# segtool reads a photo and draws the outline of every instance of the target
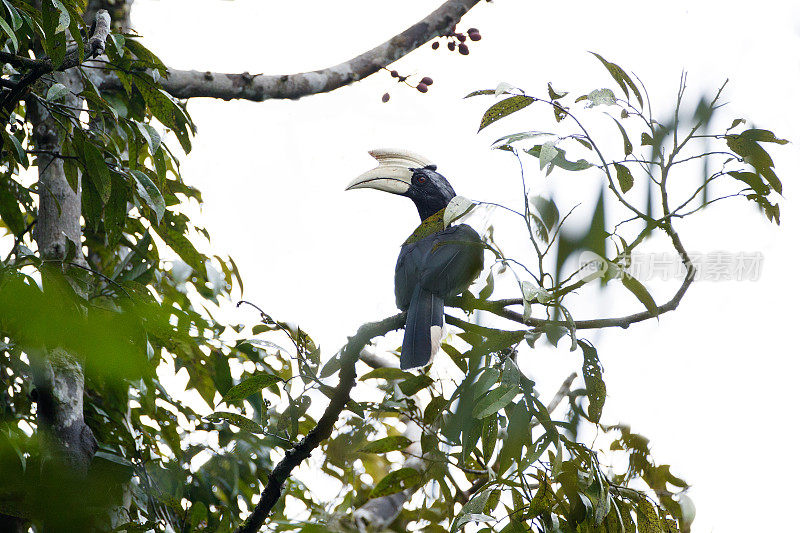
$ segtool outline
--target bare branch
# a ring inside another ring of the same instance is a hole
[[[372,338],[384,335],[390,331],[401,328],[405,321],[405,313],[400,313],[380,321],[362,325],[341,351],[341,361],[340,380],[324,413],[316,425],[301,442],[294,446],[275,467],[268,477],[268,481],[254,510],[244,523],[239,526],[236,533],[256,533],[264,523],[269,513],[281,496],[283,484],[295,468],[311,455],[312,451],[331,435],[334,425],[350,398],[350,392],[355,383],[355,365],[363,349]]]
[[[448,33],[479,0],[447,0],[436,10],[409,28],[380,45],[348,61],[322,70],[286,75],[254,75],[246,72],[234,74],[168,69],[167,79],[162,80],[163,89],[173,96],[179,98],[206,97],[225,99],[243,99],[255,101],[263,101],[269,99],[295,99],[305,96],[332,91],[364,78],[391,64],[434,38]],[[122,87],[117,76],[107,75],[101,84],[101,88],[115,88]]]

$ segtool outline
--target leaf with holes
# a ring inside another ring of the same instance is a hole
[[[253,394],[259,393],[263,389],[280,381],[282,381],[279,377],[272,374],[260,373],[248,377],[238,384],[230,388],[225,394],[220,402],[232,403],[243,399]]]
[[[516,95],[503,100],[493,105],[487,110],[482,118],[478,131],[480,131],[489,125],[526,107],[532,103],[535,99],[525,96]]]
[[[591,422],[598,423],[601,415],[606,396],[606,386],[602,378],[602,368],[595,348],[590,344],[583,340],[579,340],[578,345],[582,348],[584,358],[582,370],[587,392],[587,397],[589,401],[588,415]]]
[[[256,434],[264,432],[263,431],[260,425],[250,419],[236,413],[224,412],[215,412],[205,417],[206,420],[213,423],[226,422],[248,432]]]
[[[613,164],[617,174],[617,179],[619,183],[621,189],[624,194],[631,189],[634,182],[633,177],[629,169],[624,165],[616,163]]]

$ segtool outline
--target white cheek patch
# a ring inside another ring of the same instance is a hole
[[[446,336],[446,331],[444,327],[438,326],[431,326],[431,359],[435,356],[439,350],[441,343],[442,339]]]

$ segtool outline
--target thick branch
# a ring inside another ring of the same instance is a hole
[[[252,75],[248,73],[231,74],[169,69],[167,78],[162,81],[163,89],[173,96],[179,98],[205,97],[259,101],[270,99],[296,99],[304,96],[332,91],[369,76],[413,51],[432,39],[450,32],[468,10],[476,5],[479,0],[447,0],[436,10],[420,21],[384,43],[348,61],[322,70],[288,75]],[[107,88],[122,87],[117,76],[107,76],[100,86]]]
[[[334,425],[350,398],[350,392],[355,383],[355,365],[362,350],[372,338],[384,335],[390,331],[401,328],[405,320],[405,313],[401,313],[377,322],[368,323],[361,326],[354,336],[350,338],[341,353],[340,381],[336,388],[328,406],[316,425],[299,444],[293,447],[275,467],[268,477],[268,481],[253,512],[243,524],[237,529],[237,533],[255,533],[264,523],[269,513],[281,496],[283,484],[295,468],[311,455],[312,451],[331,435]]]

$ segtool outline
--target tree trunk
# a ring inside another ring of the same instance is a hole
[[[33,98],[28,98],[27,108],[33,128],[33,140],[38,154],[38,172],[39,209],[34,235],[42,259],[56,263],[63,261],[85,265],[81,242],[81,181],[79,176],[75,191],[69,184],[63,171],[63,162],[58,156],[60,149],[58,125],[50,113]],[[82,475],[86,473],[97,446],[94,436],[83,420],[84,373],[78,359],[56,347],[47,354],[32,361],[40,427],[51,446],[51,450],[75,472]],[[80,77],[75,71],[55,74],[56,80],[77,94],[81,91]],[[82,104],[77,97],[69,96],[67,104],[78,107]],[[80,294],[83,288],[75,287]]]

